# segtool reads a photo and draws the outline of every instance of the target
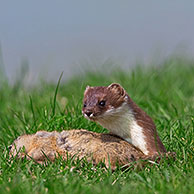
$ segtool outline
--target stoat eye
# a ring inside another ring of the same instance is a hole
[[[106,102],[103,100],[99,102],[100,107],[101,106],[105,106]]]
[[[83,107],[86,107],[86,103],[84,103]]]

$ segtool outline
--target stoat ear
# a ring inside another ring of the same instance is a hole
[[[124,89],[120,84],[116,83],[112,83],[112,84],[108,86],[108,89],[112,91],[114,93],[120,95],[124,97],[126,94],[125,90]]]
[[[84,92],[84,96],[87,92],[91,87],[87,85],[85,91]]]

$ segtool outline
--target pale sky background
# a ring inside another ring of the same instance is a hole
[[[64,76],[67,78],[71,76],[73,72],[78,72],[82,70],[82,65],[100,65],[109,58],[118,63],[120,66],[127,67],[134,65],[136,60],[149,61],[156,54],[162,58],[172,54],[177,48],[181,48],[183,52],[187,52],[190,56],[194,56],[194,0],[164,0],[160,1],[154,0],[94,0],[76,0],[17,0],[13,1],[9,0],[0,0],[0,40],[3,53],[3,57],[6,73],[10,79],[14,79],[23,59],[28,58],[30,65],[30,70],[29,81],[36,80],[40,75],[50,79],[57,80],[61,72],[64,71]]]

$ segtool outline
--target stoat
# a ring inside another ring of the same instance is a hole
[[[84,93],[83,106],[82,112],[87,119],[100,123],[104,127],[108,129],[111,133],[106,134],[93,132],[82,129],[78,130],[68,130],[60,132],[52,131],[54,132],[38,131],[37,133],[30,135],[23,135],[17,138],[10,147],[10,155],[12,156],[32,158],[38,162],[42,162],[49,158],[52,162],[59,155],[65,159],[67,159],[67,155],[77,157],[80,159],[85,157],[94,164],[98,164],[101,160],[108,168],[110,164],[112,169],[116,169],[116,164],[123,165],[130,165],[131,162],[141,159],[154,159],[156,156],[165,154],[167,152],[158,135],[154,124],[151,118],[132,101],[124,89],[118,84],[112,84],[107,87],[87,87]],[[23,148],[25,148],[23,152],[17,152]]]
[[[87,87],[84,94],[84,106],[82,112],[87,119],[97,122],[112,133],[117,135],[141,150],[145,155],[157,155],[155,154],[166,152],[166,150],[157,133],[155,125],[151,118],[139,107],[132,100],[124,89],[118,84],[114,83],[106,87]]]

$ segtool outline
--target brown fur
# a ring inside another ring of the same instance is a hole
[[[68,131],[56,132],[52,132],[40,131],[35,134],[31,135],[24,135],[15,140],[11,146],[10,155],[15,156],[22,157],[27,156],[28,159],[32,158],[36,161],[40,163],[44,161],[48,158],[52,161],[60,155],[66,160],[67,152],[69,156],[75,156],[81,159],[85,157],[94,164],[98,164],[100,161],[104,162],[107,167],[109,167],[109,161],[112,169],[116,169],[116,164],[121,165],[131,164],[129,163],[145,158],[144,154],[139,150],[132,145],[120,138],[114,135],[110,134],[103,134],[92,132],[85,130],[70,130]],[[25,148],[23,152],[22,151],[23,146]],[[19,150],[22,152],[18,152]]]
[[[162,142],[159,137],[157,132],[156,129],[155,125],[152,119],[140,108],[129,98],[129,104],[131,107],[134,113],[135,119],[136,117],[137,122],[144,130],[143,132],[145,136],[147,144],[148,152],[149,150],[149,155],[155,155],[159,153],[161,154],[162,153],[166,152],[166,150]]]

